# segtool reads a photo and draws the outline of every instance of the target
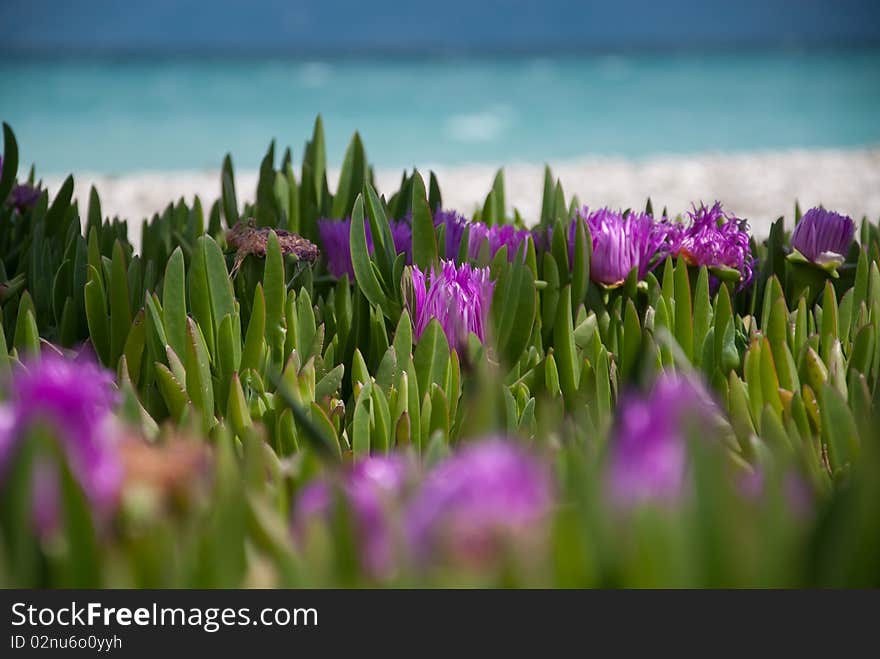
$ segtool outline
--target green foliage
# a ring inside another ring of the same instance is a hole
[[[342,531],[332,537],[332,551],[306,552],[287,533],[291,499],[317,473],[334,474],[339,465],[398,450],[427,468],[462,443],[484,434],[509,435],[529,444],[553,463],[561,504],[550,522],[550,550],[536,570],[511,571],[497,584],[635,586],[740,585],[876,585],[877,487],[880,456],[876,420],[880,367],[880,244],[877,224],[865,220],[846,263],[835,274],[786,257],[788,237],[781,217],[754,250],[759,270],[752,288],[741,290],[718,273],[669,258],[639,283],[635,272],[613,291],[590,283],[593,239],[582,221],[567,236],[576,199],[568,199],[548,167],[538,225],[549,245],[526,239],[516,254],[462,251],[460,260],[489,268],[495,286],[484,341],[472,333],[466,346],[453,345],[436,318],[417,334],[406,257],[395,249],[389,219],[412,213],[412,263],[428,273],[439,261],[445,236],[432,217],[442,200],[438,177],[404,172],[399,189],[384,197],[376,191],[363,143],[355,133],[345,153],[336,190],[328,189],[325,139],[320,116],[305,147],[297,181],[289,149],[277,163],[274,141],[262,161],[254,203],[238,197],[231,156],[223,160],[217,201],[205,216],[201,200],[170,204],[142,225],[138,251],[132,245],[125,220],[104,218],[94,188],[82,223],[70,180],[23,212],[4,203],[17,177],[19,147],[5,123],[0,207],[0,377],[45,352],[89,343],[102,364],[117,374],[122,418],[158,452],[184,434],[210,454],[203,490],[162,505],[127,499],[110,533],[98,532],[85,497],[50,437],[37,438],[18,450],[1,487],[0,538],[3,585],[258,586],[264,572],[275,585],[366,584],[370,576],[338,565],[340,553],[359,551]],[[603,501],[602,485],[618,401],[631,389],[646,388],[662,372],[686,373],[706,380],[722,409],[731,436],[717,437],[718,450],[692,448],[693,502],[674,511],[646,510],[623,526]],[[284,253],[278,236],[289,230],[317,242],[317,219],[351,217],[350,241],[354,280],[332,281],[322,263],[307,267]],[[47,552],[27,526],[33,461],[49,455],[62,467],[64,542]],[[264,255],[249,254],[237,268],[223,228],[250,217],[269,229]],[[516,209],[508,209],[502,170],[475,216],[487,225],[524,224]],[[791,473],[803,477],[815,498],[812,518],[790,512],[784,484]],[[767,493],[761,501],[744,499],[729,474],[762,475]],[[407,586],[418,577],[403,572],[390,581]]]

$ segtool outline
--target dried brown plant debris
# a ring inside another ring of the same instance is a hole
[[[248,254],[265,259],[270,227],[257,227],[253,218],[249,218],[246,222],[239,221],[228,231],[226,236],[227,244],[236,250],[235,262],[231,274],[235,274]],[[292,254],[300,261],[311,263],[318,259],[319,251],[316,245],[308,240],[296,234],[283,230],[275,229],[282,254]]]
[[[120,443],[120,453],[124,469],[126,486],[146,488],[164,500],[191,494],[191,490],[206,482],[210,475],[211,453],[202,442],[177,439],[161,445],[149,444],[137,438],[132,437]]]

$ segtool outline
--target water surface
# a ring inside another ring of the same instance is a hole
[[[85,170],[114,173],[150,170],[218,168],[224,153],[231,150],[238,168],[256,168],[271,137],[292,146],[297,160],[317,112],[324,116],[330,164],[339,163],[352,131],[360,130],[372,162],[382,168],[432,164],[538,162],[599,153],[638,158],[657,154],[809,147],[846,147],[880,143],[880,50],[846,51],[691,54],[642,53],[633,55],[457,59],[447,58],[326,60],[242,59],[88,60],[70,61],[6,59],[0,63],[0,116],[16,130],[25,163],[36,162],[42,174]]]

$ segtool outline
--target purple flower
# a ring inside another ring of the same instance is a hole
[[[489,226],[483,223],[471,223],[469,232],[468,257],[476,260],[485,241],[488,245],[489,254],[492,258],[503,247],[507,246],[507,255],[509,262],[514,259],[521,244],[533,236],[529,230],[519,229],[511,225],[497,225]]]
[[[791,247],[808,260],[822,267],[835,267],[843,263],[854,239],[855,225],[850,217],[820,208],[812,208],[805,213],[793,231],[791,238]]]
[[[702,204],[688,213],[690,220],[688,224],[677,223],[672,225],[669,239],[672,256],[680,256],[692,265],[718,270],[731,269],[739,273],[739,289],[745,288],[751,281],[753,277],[754,258],[751,251],[748,222],[724,212],[719,201],[710,208]],[[714,288],[718,283],[717,278],[713,283]]]
[[[351,225],[351,218],[336,220],[323,218],[318,220],[318,232],[330,273],[337,278],[341,278],[346,275],[353,281],[355,276],[351,256],[350,231]],[[411,263],[412,239],[411,224],[406,218],[398,221],[390,220],[389,225],[395,250],[398,254],[403,253],[407,255],[407,263]],[[368,221],[365,225],[365,232],[368,251],[372,256],[374,250],[374,245]]]
[[[591,280],[609,287],[616,287],[624,282],[632,270],[636,268],[640,281],[666,253],[665,240],[668,233],[668,223],[658,222],[645,213],[628,213],[625,217],[621,211],[613,211],[606,208],[591,212],[585,207],[578,212],[577,221],[585,221],[592,237]],[[574,233],[577,225],[572,221],[569,232],[570,257],[573,261]]]
[[[533,242],[534,242],[536,251],[543,252],[550,250],[552,243],[552,226],[548,225],[540,225],[532,229],[531,233]],[[569,231],[569,260],[573,261],[574,239],[574,225],[573,221]]]
[[[346,275],[353,281],[354,274],[351,256],[350,233],[351,219],[335,220],[322,218],[318,220],[318,231],[323,252],[326,257],[329,272],[336,278],[341,278]],[[368,250],[372,252],[372,239],[368,228],[366,235]]]
[[[462,239],[466,229],[469,225],[468,219],[453,210],[444,210],[438,208],[433,217],[434,227],[444,226],[445,238],[444,254],[446,260],[457,260],[459,253]]]
[[[403,253],[406,254],[406,264],[412,264],[412,233],[411,220],[405,219],[396,221],[392,220],[389,224],[393,243],[397,254]]]
[[[426,478],[422,488],[408,509],[406,519],[407,537],[419,563],[442,558],[469,565],[481,565],[497,557],[503,550],[541,538],[545,522],[554,500],[552,483],[547,468],[514,441],[497,438],[475,442],[468,445],[434,469]]]
[[[444,331],[451,348],[461,351],[466,348],[469,334],[474,333],[481,341],[485,341],[488,318],[494,287],[488,268],[476,268],[467,263],[456,267],[452,261],[441,261],[440,269],[432,271],[429,282],[418,266],[411,269],[412,286],[405,291],[405,300],[413,320],[415,339],[419,339],[432,319],[437,319]]]
[[[394,566],[395,552],[395,532],[394,515],[395,509],[400,508],[410,474],[409,463],[402,456],[368,457],[342,474],[338,492],[342,502],[348,508],[363,568],[371,575],[377,578],[387,576]],[[296,501],[293,516],[293,530],[299,542],[305,541],[309,527],[317,520],[326,522],[333,513],[334,495],[334,485],[329,480],[317,480],[304,487]]]
[[[792,514],[799,518],[805,518],[813,512],[814,506],[814,493],[807,480],[797,471],[789,470],[781,474],[781,479],[779,483],[773,483],[764,469],[758,467],[753,470],[740,476],[736,482],[737,489],[744,498],[761,504],[768,494],[772,492],[772,486],[776,485],[785,503]]]
[[[9,197],[10,204],[21,212],[33,206],[39,198],[42,192],[40,188],[29,183],[20,184],[16,183],[11,190]],[[3,164],[2,156],[0,159],[0,176],[2,176]]]
[[[111,430],[111,411],[116,399],[112,374],[89,360],[72,361],[48,351],[39,361],[32,361],[13,376],[11,401],[0,408],[0,474],[5,473],[19,443],[27,438],[29,430],[35,426],[48,427],[59,442],[73,475],[96,510],[102,512],[112,509],[122,483],[123,468]],[[44,463],[35,472],[34,519],[44,531],[53,527],[52,520],[58,518],[51,507],[57,503],[57,475],[52,464]]]
[[[21,212],[34,206],[42,193],[40,189],[28,183],[17,184],[13,187],[9,197],[11,204]]]
[[[698,429],[704,434],[707,427],[718,427],[719,409],[701,385],[681,376],[664,375],[659,378],[649,396],[631,396],[620,403],[610,456],[609,479],[609,493],[613,501],[625,507],[645,502],[671,503],[680,499],[685,490],[687,462],[687,438],[690,432]]]

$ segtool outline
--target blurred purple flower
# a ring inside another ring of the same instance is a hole
[[[445,235],[444,258],[451,261],[458,259],[462,239],[466,230],[469,225],[468,219],[453,210],[444,210],[438,208],[433,217],[434,226],[438,228],[441,224],[445,227],[444,231]]]
[[[812,208],[805,213],[793,231],[790,245],[808,260],[818,265],[835,267],[843,263],[854,239],[856,225],[850,217],[820,208]]]
[[[351,256],[350,233],[351,219],[336,220],[323,218],[318,220],[318,230],[323,253],[326,257],[329,272],[336,278],[341,278],[346,275],[353,281],[354,274]],[[368,229],[366,234],[368,250],[372,252],[372,239]]]
[[[552,227],[548,225],[539,225],[531,230],[532,239],[534,243],[537,252],[544,252],[550,250],[552,243]],[[573,260],[573,244],[574,230],[570,226],[569,237],[569,261]],[[572,227],[575,225],[572,221]]]
[[[724,212],[719,201],[710,208],[702,204],[688,213],[689,223],[672,223],[669,238],[672,256],[684,258],[690,265],[705,266],[710,269],[728,268],[739,272],[739,289],[746,288],[753,278],[754,258],[751,251],[748,222]],[[713,288],[717,288],[718,280],[713,277]]]
[[[814,493],[807,480],[800,474],[792,469],[782,475],[780,492],[790,512],[797,517],[806,517],[814,510]],[[740,494],[745,498],[759,503],[768,492],[768,480],[764,470],[759,467],[737,478],[736,485]]]
[[[653,217],[644,213],[624,213],[606,208],[591,212],[585,207],[578,211],[576,220],[571,223],[569,230],[570,259],[573,260],[574,238],[577,220],[585,222],[592,238],[591,279],[610,288],[622,284],[633,269],[637,269],[639,280],[643,279],[666,253],[665,242],[669,228],[668,223],[655,221]]]
[[[27,209],[32,207],[38,200],[42,192],[40,188],[29,183],[16,183],[10,191],[9,199],[10,205],[22,212]],[[2,176],[3,166],[3,159],[0,155],[0,176]]]
[[[42,193],[40,189],[28,183],[14,185],[9,197],[11,204],[21,212],[34,206]]]
[[[410,466],[407,460],[401,456],[367,457],[342,474],[339,484],[339,495],[343,504],[347,506],[357,543],[362,567],[372,576],[378,578],[385,576],[393,569],[395,556],[395,536],[394,511],[400,508],[410,474]],[[305,541],[309,526],[317,520],[326,522],[334,512],[334,486],[329,480],[317,480],[304,487],[297,498],[293,514],[293,531],[299,542]]]
[[[609,493],[613,501],[625,507],[646,502],[670,503],[679,500],[684,492],[687,464],[687,438],[690,431],[698,429],[704,433],[707,426],[717,427],[720,411],[703,386],[681,376],[664,374],[659,378],[648,396],[631,395],[620,402],[611,448],[609,474]]]
[[[400,220],[393,220],[389,222],[390,229],[395,250],[397,254],[403,253],[406,254],[406,264],[412,264],[412,233],[411,220],[406,219]]]
[[[123,470],[111,431],[111,411],[116,399],[112,374],[89,360],[72,361],[47,351],[41,359],[32,361],[15,373],[12,382],[12,398],[2,409],[0,428],[0,474],[5,472],[18,444],[26,439],[29,429],[38,426],[48,427],[59,442],[73,475],[98,513],[112,509],[121,486]],[[48,464],[38,469],[34,482],[35,521],[46,531],[51,526],[51,520],[58,517],[51,510],[58,487],[53,467]]]
[[[446,559],[469,565],[483,565],[507,549],[542,538],[543,525],[555,500],[550,474],[543,464],[512,440],[494,438],[471,443],[435,468],[426,478],[422,488],[408,509],[406,519],[407,538],[418,562],[423,563],[436,559]]]
[[[444,331],[451,348],[461,351],[466,348],[469,334],[473,332],[483,342],[486,337],[486,328],[495,283],[490,279],[489,268],[476,268],[467,263],[457,267],[453,261],[441,261],[440,269],[431,271],[430,282],[417,266],[411,269],[412,288],[406,287],[405,300],[413,320],[415,339],[419,339],[432,319],[437,319]]]
[[[469,231],[468,258],[477,260],[484,241],[488,244],[489,256],[493,257],[503,247],[507,246],[507,255],[509,262],[514,259],[522,243],[533,235],[529,230],[518,229],[512,225],[498,225],[488,226],[483,223],[471,223]]]
[[[326,255],[329,272],[336,278],[341,278],[346,275],[354,282],[354,272],[351,257],[350,231],[351,227],[351,217],[340,220],[323,218],[318,220],[318,231],[324,254]],[[411,225],[408,219],[388,221],[396,253],[406,253],[406,262],[411,264],[412,256],[412,236]],[[374,251],[374,245],[368,221],[365,225],[365,232],[368,251],[372,255]]]
[[[61,518],[61,494],[59,481],[60,477],[57,466],[46,459],[38,459],[33,466],[31,489],[31,511],[33,525],[39,536],[44,537],[52,533],[59,526]]]

